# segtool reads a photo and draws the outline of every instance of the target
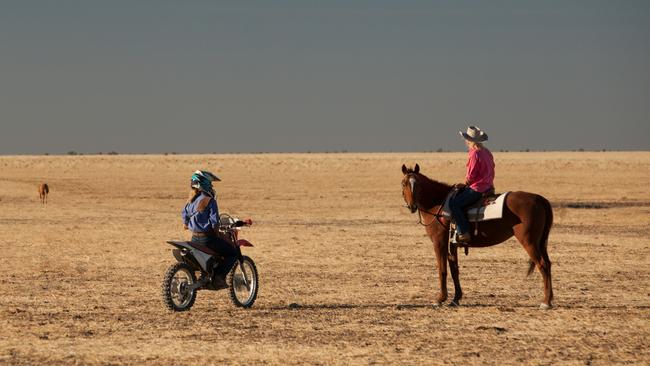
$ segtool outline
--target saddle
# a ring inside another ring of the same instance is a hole
[[[483,193],[482,197],[475,203],[466,208],[465,213],[471,226],[473,223],[473,236],[478,236],[478,230],[479,222],[501,218],[503,213],[503,208],[505,204],[505,200],[509,192],[497,194],[492,189]],[[458,192],[452,192],[447,198],[444,205],[442,213],[445,217],[449,218],[451,222],[449,245],[459,245],[464,247],[466,256],[468,253],[468,249],[469,245],[457,243],[455,239],[455,222],[449,208],[449,201]]]
[[[490,205],[495,203],[497,199],[501,194],[496,194],[494,188],[493,188],[483,193],[480,199],[475,203],[466,208],[466,213],[470,221],[474,221],[470,217],[470,212],[474,218],[477,219],[476,221],[482,221],[483,218],[480,213],[482,207],[486,207]]]
[[[495,193],[493,189],[483,193],[481,198],[475,203],[466,208],[465,212],[466,216],[470,223],[498,219],[502,217],[504,203],[506,197],[509,192],[500,193],[500,194]],[[447,197],[442,212],[443,215],[453,221],[454,221],[449,206],[449,200],[455,195],[455,191]]]

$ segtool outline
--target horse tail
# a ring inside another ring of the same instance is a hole
[[[542,197],[542,200],[544,207],[546,215],[545,225],[542,236],[540,240],[540,248],[544,250],[542,252],[544,261],[548,261],[548,255],[547,251],[548,239],[551,228],[553,224],[553,218],[554,220],[552,208],[550,202],[546,198]]]
[[[551,228],[553,224],[553,213],[552,208],[550,203],[545,197],[539,196],[543,208],[545,212],[545,224],[538,245],[538,250],[542,260],[546,264],[550,263],[547,250],[548,239]],[[533,261],[529,259],[529,267],[527,273],[527,277],[535,270],[535,265]]]

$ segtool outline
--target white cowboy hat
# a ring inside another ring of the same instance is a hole
[[[488,138],[487,134],[478,127],[474,126],[469,126],[466,132],[459,131],[459,134],[465,139],[472,142],[479,142],[477,143],[483,142],[488,140]]]

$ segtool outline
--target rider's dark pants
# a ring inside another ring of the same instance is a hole
[[[450,201],[449,204],[452,214],[456,221],[457,229],[458,234],[464,234],[470,232],[470,225],[464,211],[469,206],[477,202],[483,194],[468,187],[457,193]]]
[[[217,267],[215,268],[214,275],[223,278],[225,278],[236,262],[239,254],[236,248],[231,244],[222,238],[215,236],[192,236],[192,241],[201,244],[205,245],[212,249],[223,256],[224,260],[218,263]]]

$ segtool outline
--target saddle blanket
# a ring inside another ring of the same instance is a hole
[[[493,220],[502,218],[503,208],[507,194],[511,192],[506,192],[499,195],[496,199],[492,200],[485,205],[481,205],[480,207],[476,207],[476,204],[472,205],[466,212],[467,217],[470,222]],[[450,197],[448,197],[444,205],[442,214],[448,218],[452,217],[451,211],[449,207],[449,201]],[[485,200],[482,197],[481,200]]]

